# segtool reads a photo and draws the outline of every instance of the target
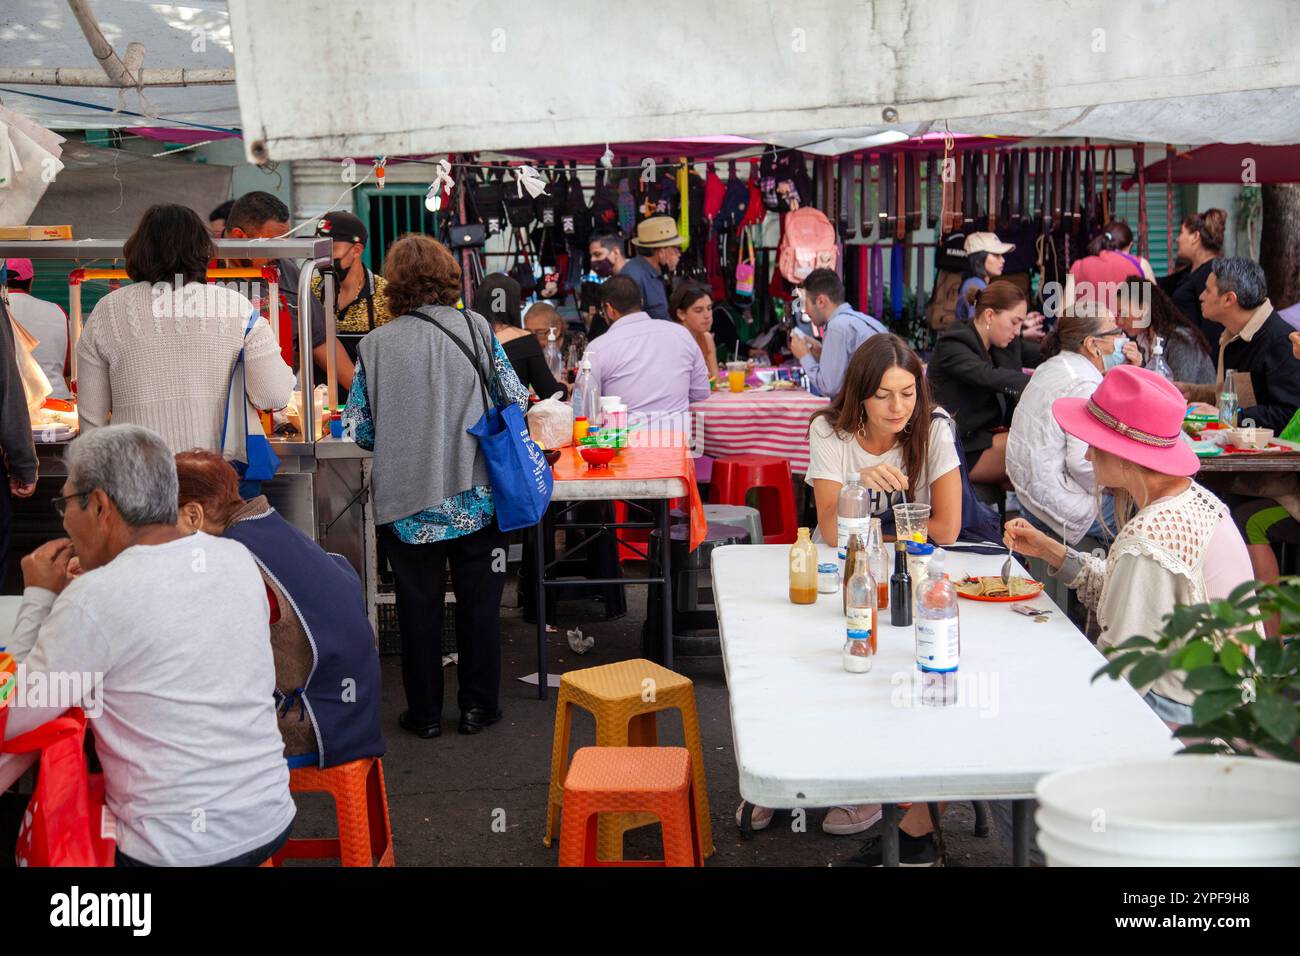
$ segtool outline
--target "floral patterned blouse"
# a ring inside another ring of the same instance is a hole
[[[411,544],[434,543],[470,534],[489,526],[496,512],[489,486],[476,486],[446,498],[432,507],[393,522],[391,526],[400,541]],[[356,443],[365,450],[373,450],[375,433],[368,396],[364,366],[358,356],[351,391],[343,414],[344,427],[352,429]],[[496,378],[506,395],[492,394],[494,401],[512,401],[526,413],[528,405],[528,391],[519,380],[499,342],[494,339],[493,348]]]

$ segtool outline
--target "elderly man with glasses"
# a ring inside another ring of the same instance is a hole
[[[160,436],[137,425],[116,425],[97,430],[73,441],[66,455],[68,477],[55,503],[69,537],[49,542],[23,559],[24,594],[7,650],[20,664],[19,695],[9,714],[7,733],[11,738],[60,715],[67,707],[82,706],[91,721],[104,774],[107,805],[117,818],[117,865],[258,865],[287,841],[295,813],[274,705],[275,673],[269,634],[269,599],[256,563],[243,544],[201,532],[187,534],[178,529],[177,475],[172,452]],[[65,688],[67,674],[92,675],[88,694],[85,680],[76,699],[46,700],[26,706],[22,683]],[[0,764],[0,785],[12,778]]]

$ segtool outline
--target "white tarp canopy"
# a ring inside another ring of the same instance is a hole
[[[49,129],[93,129],[131,127],[238,127],[241,119],[233,85],[146,88],[143,102],[135,89],[121,93],[111,88],[0,84],[0,101]],[[186,0],[180,3],[158,3],[141,0],[93,0],[90,7],[104,34],[120,56],[131,42],[140,42],[147,48],[142,65],[147,69],[228,69],[235,65],[230,47],[229,18],[225,0]],[[0,26],[0,68],[44,67],[51,68],[98,67],[98,63],[66,0],[8,0]],[[302,26],[304,38],[311,28]]]
[[[951,127],[964,133],[1077,136],[1193,144],[1219,142],[1300,143],[1300,7],[1294,0],[1256,0],[1244,5],[1212,0],[805,0],[790,2],[661,0],[651,5],[612,5],[606,0],[568,0],[561,4],[525,4],[500,0],[466,3],[393,0],[381,5],[356,0],[229,0],[240,110],[251,160],[412,154],[642,140],[726,132],[795,146],[823,139],[815,151],[837,152],[874,133]]]

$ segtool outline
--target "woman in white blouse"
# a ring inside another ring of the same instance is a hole
[[[126,269],[133,283],[111,292],[97,303],[78,340],[78,410],[82,434],[109,424],[139,424],[160,434],[175,454],[195,447],[220,451],[231,376],[241,347],[246,346],[246,387],[249,400],[258,409],[277,409],[287,406],[297,379],[283,359],[273,332],[246,297],[233,289],[206,283],[207,266],[214,251],[207,228],[195,212],[179,205],[156,205],[147,210],[123,247]]]
[[[955,542],[961,529],[962,484],[952,425],[946,412],[932,405],[921,361],[899,336],[880,333],[869,338],[851,357],[843,387],[828,407],[814,414],[810,428],[810,462],[805,481],[813,487],[821,541],[837,545],[837,508],[839,492],[847,478],[856,473],[866,487],[876,493],[876,513],[883,513],[905,493],[908,501],[931,505],[927,534],[936,545]]]
[[[1154,372],[1126,364],[1109,372],[1090,398],[1062,398],[1053,402],[1053,416],[1066,432],[1087,444],[1097,483],[1116,490],[1119,532],[1105,559],[1074,551],[1018,518],[1007,523],[1004,542],[1017,553],[1042,558],[1096,615],[1101,632],[1096,645],[1105,649],[1136,635],[1153,638],[1162,630],[1163,618],[1178,606],[1225,599],[1236,587],[1252,579],[1251,564],[1244,542],[1225,505],[1191,478],[1200,463],[1180,432],[1187,404],[1176,387]],[[1183,686],[1180,672],[1169,671],[1139,690],[1159,717],[1172,724],[1190,724],[1194,695]]]
[[[1067,307],[1042,347],[1046,361],[1038,366],[1018,402],[1011,423],[1006,452],[1007,471],[1026,516],[1033,525],[1075,546],[1085,535],[1109,542],[1116,534],[1113,499],[1109,494],[1098,495],[1086,443],[1066,433],[1051,414],[1052,404],[1058,398],[1091,396],[1108,368],[1123,363],[1123,333],[1103,304],[1088,300]]]

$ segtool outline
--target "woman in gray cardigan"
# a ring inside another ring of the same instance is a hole
[[[1156,336],[1162,340],[1164,358],[1172,373],[1174,381],[1201,384],[1213,384],[1216,377],[1215,353],[1202,334],[1177,307],[1169,296],[1154,283],[1139,277],[1131,277],[1121,285],[1117,299],[1117,322],[1129,338],[1125,351],[1127,364],[1148,367],[1153,357]]]
[[[423,738],[440,736],[443,693],[441,642],[446,567],[449,562],[457,612],[459,733],[474,735],[500,719],[499,696],[501,662],[499,612],[505,577],[505,537],[496,524],[492,491],[478,440],[466,432],[485,412],[479,376],[487,378],[491,402],[513,401],[526,411],[528,396],[483,316],[453,307],[461,296],[461,269],[444,245],[425,235],[408,234],[389,248],[385,261],[386,296],[395,320],[368,333],[359,343],[356,370],[345,413],[360,446],[374,451],[371,491],[375,520],[396,584],[396,608],[402,640],[403,681],[408,707],[398,720],[403,728]],[[477,356],[477,370],[453,337]]]

